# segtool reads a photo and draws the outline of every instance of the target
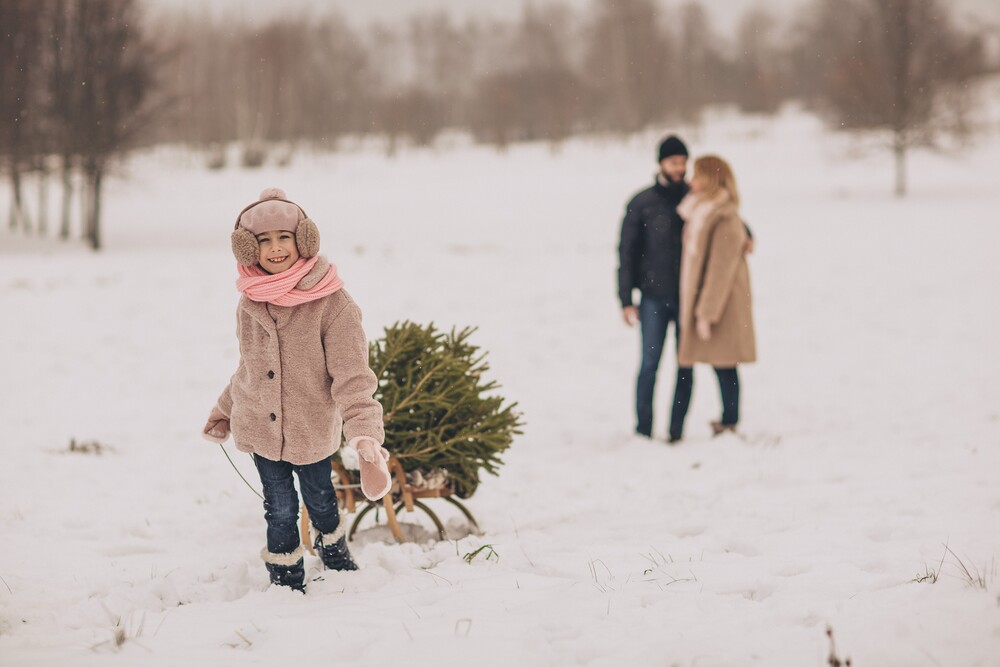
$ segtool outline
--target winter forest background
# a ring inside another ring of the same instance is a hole
[[[500,150],[516,142],[546,141],[555,147],[571,136],[625,136],[656,124],[699,123],[708,107],[730,106],[746,114],[773,115],[792,101],[822,116],[833,129],[883,131],[896,156],[896,193],[905,192],[905,154],[911,146],[940,144],[942,134],[970,142],[979,128],[968,117],[979,87],[1000,69],[1000,27],[975,21],[940,0],[811,0],[779,15],[763,3],[743,11],[727,35],[714,28],[711,12],[699,1],[665,4],[652,0],[596,0],[587,6],[528,2],[518,19],[454,18],[444,10],[412,13],[399,21],[359,24],[321,7],[300,6],[253,22],[240,18],[235,7],[216,11],[140,5],[136,0],[9,2],[0,4],[0,24],[4,25],[0,111],[7,120],[0,135],[0,158],[14,193],[7,216],[9,228],[70,238],[74,210],[83,210],[78,230],[99,248],[102,183],[108,169],[130,149],[159,145],[187,146],[204,153],[207,168],[225,168],[228,146],[237,145],[239,165],[286,164],[303,152],[335,151],[347,141],[376,136],[390,155],[402,145],[430,146],[449,132],[463,132]],[[49,214],[49,181],[62,184],[61,212]],[[37,188],[37,210],[31,211],[26,190],[29,182]],[[83,204],[72,208],[74,191]]]
[[[0,0],[0,544],[0,665],[338,664],[776,666],[830,665],[1000,666],[1000,395],[997,388],[1000,279],[1000,8],[980,0],[686,0],[211,2],[185,0]],[[370,340],[399,320],[476,330],[470,339],[488,353],[488,381],[523,414],[523,431],[467,501],[483,532],[444,510],[446,541],[423,516],[403,516],[411,542],[398,545],[383,526],[364,524],[351,546],[361,571],[331,574],[308,559],[309,594],[295,598],[269,586],[260,560],[264,523],[250,460],[226,444],[236,469],[197,433],[239,358],[232,317],[238,298],[229,236],[236,213],[267,187],[281,187],[317,221],[326,253],[361,306]],[[668,132],[683,136],[695,157],[713,152],[731,161],[756,247],[749,259],[760,362],[742,368],[741,435],[709,436],[720,405],[712,369],[699,367],[685,439],[674,448],[664,442],[674,355],[661,362],[653,441],[632,437],[639,334],[621,323],[615,280],[619,224],[629,197],[653,182],[656,144]]]

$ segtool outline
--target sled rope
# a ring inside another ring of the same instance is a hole
[[[219,444],[220,448],[225,455],[228,460],[233,468],[239,476],[244,482],[250,490],[262,500],[264,500],[263,496],[249,483],[239,470],[222,444]]]

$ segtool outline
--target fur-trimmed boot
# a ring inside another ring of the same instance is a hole
[[[314,546],[326,569],[342,571],[354,571],[359,569],[348,550],[345,527],[346,522],[342,521],[335,531],[320,535],[313,526],[312,532],[314,537]]]
[[[292,553],[278,554],[269,552],[266,547],[262,550],[261,555],[269,574],[271,583],[275,585],[285,586],[301,592],[305,591],[304,579],[305,575],[303,555],[303,549],[300,544]]]

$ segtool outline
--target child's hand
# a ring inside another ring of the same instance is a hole
[[[228,438],[230,434],[230,423],[228,417],[227,418],[216,405],[212,411],[204,428],[202,433],[204,438],[209,441],[218,444],[224,443]]]
[[[389,460],[389,452],[384,448],[378,445],[375,441],[368,438],[363,438],[356,444],[356,450],[361,458],[365,461],[371,463],[376,462],[376,456],[382,456],[384,460]]]
[[[389,452],[370,437],[359,437],[348,443],[359,455],[361,486],[362,492],[370,501],[376,501],[382,498],[391,490],[392,482],[391,475],[387,465],[389,457]]]

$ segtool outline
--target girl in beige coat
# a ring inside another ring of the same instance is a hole
[[[231,240],[240,275],[236,285],[243,294],[237,310],[237,334],[241,354],[238,368],[213,409],[202,433],[208,440],[222,444],[232,432],[238,450],[251,452],[262,482],[268,545],[260,552],[273,583],[304,591],[303,552],[298,530],[299,499],[291,476],[295,473],[311,520],[315,545],[325,567],[340,570],[358,569],[347,549],[345,533],[331,479],[331,459],[343,436],[360,457],[363,492],[374,501],[389,490],[381,406],[373,397],[378,383],[368,364],[368,349],[361,323],[361,311],[346,292],[334,266],[318,255],[319,231],[298,205],[288,200],[282,190],[268,189],[239,214]]]
[[[690,366],[697,362],[712,364],[719,379],[723,408],[722,419],[711,424],[714,434],[735,430],[739,417],[739,397],[740,389],[737,364],[756,361],[755,337],[752,317],[749,273],[744,251],[748,234],[738,212],[739,196],[731,169],[725,161],[715,156],[706,156],[695,161],[690,194],[678,205],[678,212],[685,221],[683,232],[680,290],[680,325],[679,366]]]

